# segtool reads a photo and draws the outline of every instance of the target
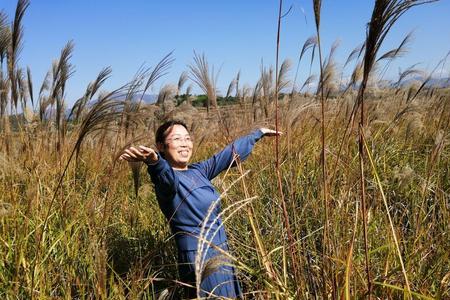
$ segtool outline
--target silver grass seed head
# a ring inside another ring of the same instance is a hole
[[[443,145],[441,144],[445,143],[445,137],[444,132],[441,128],[437,133],[435,137],[435,142],[434,140],[435,146]]]
[[[409,139],[413,137],[414,136],[420,135],[423,131],[424,127],[424,125],[421,119],[419,118],[414,118],[409,120],[406,131],[406,138]]]
[[[2,217],[6,217],[12,214],[13,210],[12,204],[4,202],[0,202],[0,218]]]
[[[24,110],[23,115],[27,123],[31,123],[35,120],[36,116],[34,112],[28,107],[28,106],[24,108]]]
[[[230,264],[229,259],[227,259],[225,255],[220,254],[218,255],[213,257],[206,261],[206,263],[202,271],[201,276],[201,281],[202,281],[210,275],[218,271],[222,266]]]
[[[171,293],[169,292],[169,288],[168,290],[167,288],[163,290],[159,295],[157,299],[160,300],[172,299],[171,298]]]

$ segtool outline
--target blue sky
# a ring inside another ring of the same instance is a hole
[[[217,89],[225,94],[228,84],[241,69],[241,84],[246,83],[252,86],[257,82],[261,62],[274,65],[276,44],[276,26],[279,2],[274,0],[218,1],[193,0],[189,1],[152,1],[140,0],[118,1],[94,0],[66,0],[62,1],[32,0],[24,18],[24,43],[19,64],[24,67],[31,66],[35,88],[38,89],[53,59],[59,56],[60,51],[69,40],[74,40],[75,48],[72,60],[76,72],[68,83],[67,94],[68,103],[72,104],[83,92],[88,83],[93,80],[103,67],[112,66],[113,74],[104,87],[108,89],[116,88],[130,80],[141,65],[153,66],[165,55],[174,49],[175,61],[168,75],[158,81],[153,88],[155,94],[164,83],[176,83],[180,74],[193,60],[193,50],[206,55],[211,65],[220,70]],[[438,2],[413,8],[400,19],[386,39],[384,51],[397,46],[406,34],[414,29],[414,39],[409,52],[390,66],[388,76],[395,77],[399,70],[419,62],[422,69],[430,70],[450,51],[450,1],[442,0]],[[369,21],[374,1],[362,0],[323,0],[321,32],[324,54],[328,53],[330,46],[337,39],[341,40],[336,59],[342,65],[350,51],[363,41],[366,23]],[[284,0],[285,11],[292,5],[292,11],[282,20],[280,59],[290,58],[295,64],[303,42],[315,31],[311,1]],[[5,10],[12,20],[17,0],[2,0],[0,8]],[[299,82],[307,78],[309,68],[305,59],[300,68]]]

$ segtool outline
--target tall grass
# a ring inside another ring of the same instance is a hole
[[[30,268],[35,257],[36,242],[40,231],[44,236],[39,262],[36,266],[34,290],[43,296],[92,298],[97,297],[124,298],[127,294],[151,298],[166,288],[174,289],[176,280],[174,249],[166,223],[158,208],[147,176],[141,174],[142,181],[138,197],[133,191],[133,181],[127,165],[119,165],[114,173],[109,172],[114,143],[114,134],[108,133],[105,142],[103,160],[97,160],[100,136],[86,136],[78,167],[70,163],[61,186],[61,198],[51,206],[52,193],[57,185],[58,169],[45,137],[38,130],[33,135],[34,144],[29,153],[2,156],[1,182],[2,196],[1,225],[2,249],[1,292],[7,298],[16,294],[26,297],[31,294]],[[280,155],[285,157],[288,146],[296,150],[280,167],[283,173],[282,187],[291,204],[288,211],[301,265],[300,271],[304,286],[298,292],[292,273],[285,271],[289,243],[279,238],[285,236],[282,209],[271,197],[279,192],[272,178],[276,175],[267,153],[274,153],[271,145],[261,141],[244,167],[251,172],[245,177],[247,197],[259,196],[252,203],[252,219],[247,214],[235,213],[226,222],[232,255],[237,261],[238,273],[248,298],[258,295],[267,297],[278,290],[266,275],[264,264],[270,263],[273,272],[286,275],[282,279],[282,295],[308,297],[322,294],[321,255],[323,207],[317,182],[321,175],[321,166],[316,158],[321,146],[319,130],[315,118],[321,110],[313,106],[302,111],[293,112],[281,122],[292,122],[299,112],[302,116],[291,129],[290,146],[284,138],[280,140]],[[388,122],[396,118],[394,108],[403,106],[402,100],[387,92],[388,102],[373,103],[381,113],[368,129],[371,133],[366,142],[376,166],[397,237],[401,242],[403,255],[407,258],[405,268],[413,292],[432,297],[448,295],[446,280],[449,243],[444,234],[449,229],[448,194],[449,151],[447,147],[437,146],[448,141],[448,136],[436,137],[447,126],[450,115],[444,111],[442,116],[442,100],[428,100],[415,109],[424,119],[423,132],[407,131],[410,117],[417,118],[416,113],[405,113],[393,127]],[[329,193],[333,195],[333,210],[330,216],[330,237],[338,242],[333,256],[338,292],[360,297],[366,293],[366,283],[360,275],[365,272],[364,249],[361,231],[355,232],[354,218],[357,213],[358,191],[354,188],[358,182],[357,146],[350,146],[341,158]],[[399,297],[403,288],[403,277],[395,249],[377,184],[368,178],[368,239],[371,246],[371,272],[374,284],[372,293],[380,298]],[[204,139],[194,159],[205,158],[226,141],[218,138],[219,130]],[[343,117],[330,118],[330,147],[337,147],[347,119]],[[234,184],[223,197],[223,206],[228,207],[246,197],[242,185]],[[215,184],[221,189],[240,177],[239,170],[231,170]],[[265,263],[260,264],[261,250],[254,242],[251,220],[258,220],[255,228],[265,252]],[[192,134],[201,138],[206,128],[213,128],[216,122],[204,120]],[[103,223],[106,196],[112,209],[109,223]],[[236,113],[230,121],[238,124],[247,115]],[[237,137],[244,132],[236,128],[230,134]],[[67,144],[74,143],[76,137],[69,134]],[[281,104],[280,113],[286,116],[288,112]],[[195,119],[202,120],[204,113],[200,111]],[[428,222],[425,227],[421,220],[426,214]],[[22,142],[15,140],[15,147],[22,148]],[[353,255],[348,255],[352,240]],[[424,185],[428,196],[422,198]],[[326,272],[324,280],[332,280]],[[48,210],[47,225],[43,224]],[[334,104],[327,114],[333,114]],[[139,126],[140,133],[148,129]],[[40,157],[39,164],[32,157]],[[204,145],[219,145],[210,148]],[[300,97],[293,101],[304,101]],[[341,98],[335,105],[341,105]]]
[[[319,29],[321,2],[316,0],[317,37],[304,44],[300,58],[317,44],[321,69],[317,96],[311,96],[290,88],[289,63],[261,67],[261,77],[249,98],[249,87],[239,87],[240,72],[231,82],[228,97],[235,91],[241,103],[222,107],[215,114],[207,108],[192,108],[189,103],[176,107],[176,99],[187,80],[184,72],[177,83],[161,89],[161,102],[170,104],[165,112],[155,105],[145,105],[139,95],[167,73],[174,60],[169,53],[152,70],[141,67],[131,82],[112,92],[100,90],[111,74],[111,68],[104,68],[87,87],[68,115],[64,114],[65,86],[70,83],[72,47],[70,43],[63,49],[60,58],[42,82],[39,93],[33,96],[32,68],[25,73],[17,64],[20,43],[12,38],[28,5],[28,1],[19,1],[13,28],[9,28],[6,16],[0,12],[0,100],[2,117],[0,135],[0,299],[177,299],[184,283],[178,281],[175,245],[166,221],[159,209],[151,183],[140,165],[119,164],[116,159],[122,148],[135,143],[151,144],[154,127],[166,117],[187,117],[196,142],[194,160],[207,158],[232,139],[261,126],[275,125],[287,134],[273,145],[266,138],[258,143],[247,161],[227,171],[213,182],[221,193],[223,219],[231,248],[216,260],[205,261],[200,254],[196,265],[198,278],[206,276],[225,260],[235,266],[246,299],[277,299],[358,298],[397,299],[401,298],[444,299],[450,298],[449,239],[450,152],[448,147],[450,120],[450,89],[430,86],[430,75],[414,87],[403,84],[407,78],[423,72],[414,65],[402,72],[391,88],[375,89],[368,83],[383,76],[384,67],[374,69],[372,65],[386,63],[403,50],[404,41],[384,59],[377,59],[381,42],[399,17],[409,8],[429,1],[376,1],[365,44],[352,51],[344,65],[355,62],[354,74],[344,90],[326,91],[342,80],[332,54],[322,60]],[[216,73],[209,67],[206,57],[195,54],[190,70],[191,79],[205,91],[210,101],[216,96]],[[7,108],[12,108],[21,101],[28,112],[23,115],[7,115]],[[359,129],[352,128],[358,108],[360,112]],[[21,77],[15,93],[11,81]],[[290,97],[281,98],[288,88]],[[283,10],[280,0],[279,21]],[[208,227],[201,230],[208,236]],[[283,47],[282,38],[276,46]]]

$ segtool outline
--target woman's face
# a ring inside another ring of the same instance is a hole
[[[189,133],[184,126],[180,125],[174,125],[173,127],[168,129],[169,132],[165,139],[165,142],[162,149],[158,149],[164,152],[165,158],[174,169],[187,169],[188,163],[192,155],[193,143]]]

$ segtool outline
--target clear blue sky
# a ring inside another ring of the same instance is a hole
[[[62,1],[32,0],[24,18],[24,43],[19,65],[31,67],[34,85],[38,89],[46,72],[50,67],[52,60],[58,57],[61,49],[70,40],[74,41],[75,49],[72,61],[76,72],[69,82],[67,90],[69,105],[75,101],[103,67],[112,66],[113,74],[104,87],[108,89],[116,88],[130,80],[143,62],[152,67],[167,53],[174,50],[175,61],[168,75],[155,83],[154,94],[165,83],[176,83],[180,74],[192,62],[193,52],[205,53],[210,63],[217,69],[221,68],[218,83],[219,92],[225,93],[228,85],[237,72],[241,69],[241,84],[246,83],[253,86],[258,79],[261,60],[274,66],[275,58],[276,26],[279,2],[274,0],[246,0],[210,1],[202,0],[180,1],[156,1],[140,0],[118,1],[94,0],[66,0]],[[429,70],[450,51],[450,1],[442,0],[438,2],[413,8],[402,17],[388,36],[385,45],[385,51],[396,47],[407,33],[414,30],[414,40],[407,55],[390,66],[390,76],[397,74],[399,68],[405,68],[414,63],[420,62],[422,68]],[[337,39],[341,41],[336,58],[342,65],[351,50],[363,41],[366,23],[369,21],[374,1],[364,0],[322,0],[322,24],[321,31],[324,53],[328,53],[331,44]],[[305,1],[284,0],[285,11],[292,5],[292,12],[282,20],[280,59],[290,58],[295,63],[301,47],[306,39],[315,32],[311,0]],[[17,0],[2,0],[0,6],[12,20]],[[308,67],[305,60],[301,66],[300,82],[307,77]]]

